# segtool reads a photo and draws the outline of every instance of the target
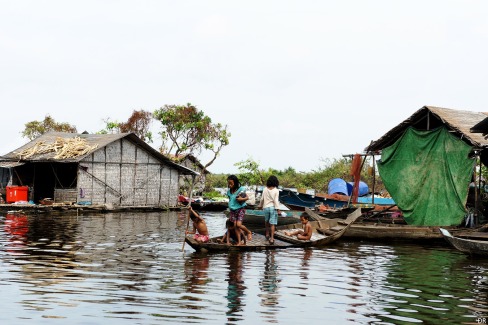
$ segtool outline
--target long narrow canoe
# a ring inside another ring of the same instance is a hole
[[[488,241],[484,240],[461,238],[462,237],[453,236],[447,229],[439,228],[440,231],[445,239],[454,247],[460,251],[472,255],[483,255],[488,256]]]
[[[289,236],[284,233],[287,231],[297,229],[302,229],[302,224],[298,223],[289,225],[279,226],[275,232],[275,238],[292,244],[297,246],[306,247],[314,246],[312,247],[324,246],[336,241],[343,235],[354,222],[356,220],[361,216],[361,209],[359,208],[348,215],[348,216],[345,220],[335,219],[323,219],[315,221],[309,221],[312,227],[312,236],[310,240],[301,240],[296,238],[296,236]]]
[[[285,248],[301,246],[292,243],[286,242],[280,240],[276,240],[272,246],[264,236],[253,232],[252,239],[253,240],[247,241],[246,245],[237,246],[235,245],[229,245],[222,243],[217,242],[217,238],[218,239],[222,238],[222,236],[211,238],[208,243],[204,243],[198,242],[193,239],[193,235],[187,235],[184,241],[197,251],[204,252],[231,251],[252,251],[265,250]]]
[[[264,211],[262,210],[247,209],[245,214],[243,223],[246,227],[250,228],[257,229],[263,228],[265,224],[264,217]],[[283,225],[297,223],[300,221],[299,216],[303,211],[293,211],[289,210],[285,212],[286,216],[278,216],[278,225]],[[225,209],[224,213],[227,217],[229,215],[229,211]]]

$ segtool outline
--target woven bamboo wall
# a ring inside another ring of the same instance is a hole
[[[81,168],[78,172],[78,187],[79,191],[78,201],[94,204],[111,204],[115,206],[152,206],[157,207],[162,206],[175,207],[177,203],[177,197],[179,193],[179,171],[161,163],[146,151],[136,146],[124,138],[105,147],[101,148],[80,162]]]

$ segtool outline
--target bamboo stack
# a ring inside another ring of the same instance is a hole
[[[46,143],[42,141],[37,142],[35,145],[20,152],[15,153],[20,160],[29,158],[35,155],[44,154],[54,152],[55,154],[53,158],[58,160],[61,159],[68,159],[73,158],[84,155],[89,152],[97,148],[98,144],[90,146],[85,139],[81,139],[80,137],[70,138],[65,138],[57,137],[54,143]]]

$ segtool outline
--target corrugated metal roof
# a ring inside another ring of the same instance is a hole
[[[181,171],[182,173],[198,175],[198,173],[190,169],[175,163],[170,159],[159,152],[143,141],[133,133],[107,134],[85,134],[54,132],[50,132],[40,136],[21,147],[3,156],[3,158],[11,161],[26,162],[41,162],[54,161],[63,163],[78,162],[94,152],[110,144],[123,138],[142,148],[147,151],[158,160]],[[19,159],[18,153],[22,152],[27,149],[31,148],[40,142],[53,145],[58,137],[66,139],[74,138],[78,137],[85,140],[87,145],[94,148],[82,155],[67,159],[55,159],[56,152],[51,152],[35,154],[28,158]]]
[[[480,148],[488,146],[488,140],[480,133],[475,133],[471,131],[474,126],[488,117],[485,113],[460,110],[429,106],[424,106],[408,118],[389,131],[377,140],[372,142],[365,150],[375,152],[391,145],[404,133],[407,128],[411,126],[421,130],[433,129],[442,125],[446,126],[449,131],[458,136],[471,145]]]

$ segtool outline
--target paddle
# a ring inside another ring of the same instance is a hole
[[[186,228],[184,233],[184,237],[182,247],[182,251],[184,251],[184,248],[186,240],[187,232],[189,228],[190,214],[191,213],[190,210],[192,199],[193,189],[195,181],[195,176],[197,175],[192,175],[192,182],[190,187],[190,191],[188,207],[188,212]]]

